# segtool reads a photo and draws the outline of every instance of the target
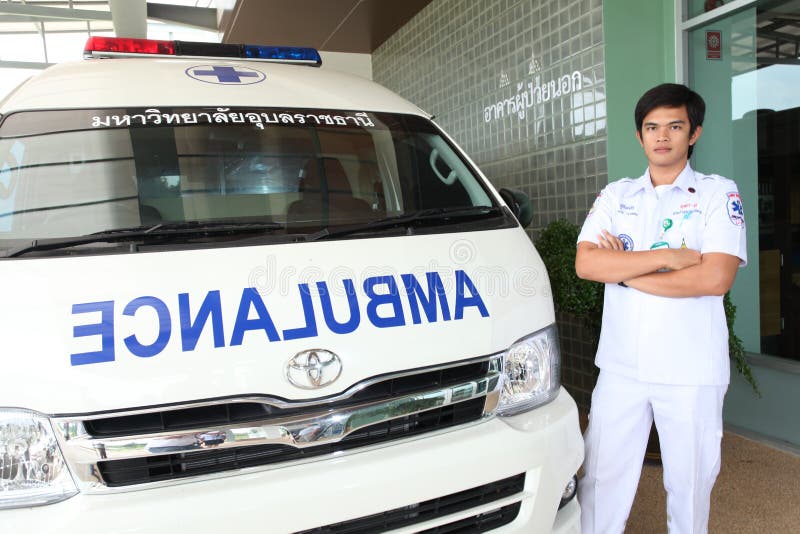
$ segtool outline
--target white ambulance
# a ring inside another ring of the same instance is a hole
[[[24,83],[0,104],[0,273],[2,344],[0,399],[0,532],[12,534],[230,532],[289,533],[466,532],[579,533],[579,508],[573,491],[583,452],[575,403],[559,384],[560,355],[547,273],[523,229],[531,220],[524,197],[509,191],[498,193],[462,151],[423,111],[373,82],[323,69],[316,50],[94,37],[86,45],[87,62],[56,65]]]

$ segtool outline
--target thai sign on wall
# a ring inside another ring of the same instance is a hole
[[[554,99],[576,93],[582,90],[586,81],[590,79],[577,70],[562,76],[553,76],[549,78],[542,73],[542,66],[536,58],[532,58],[528,64],[528,79],[516,83],[517,92],[506,97],[501,96],[497,101],[491,103],[483,109],[483,122],[488,123],[506,118],[515,116],[521,120],[537,114],[532,106],[544,104]],[[507,91],[506,87],[512,87],[511,81],[506,71],[501,71],[499,89]],[[590,102],[594,99],[587,94],[587,98],[579,100],[577,104]],[[538,114],[542,114],[543,110],[539,109]]]
[[[525,119],[529,109],[535,104],[541,104],[582,89],[582,77],[579,71],[574,71],[572,74],[542,82],[540,76],[536,75],[533,81],[525,82],[517,82],[517,93],[484,108],[484,122],[488,123],[492,121],[516,115],[521,120]]]

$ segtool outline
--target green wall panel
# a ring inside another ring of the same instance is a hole
[[[647,89],[664,82],[675,82],[674,30],[674,3],[669,0],[648,1],[626,0],[616,0],[603,2],[604,34],[606,48],[608,169],[609,182],[626,177],[639,177],[645,170],[647,163],[641,148],[635,137],[634,107],[639,98]]]

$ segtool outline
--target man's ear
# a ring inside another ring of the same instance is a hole
[[[690,138],[689,140],[689,144],[693,146],[697,141],[702,133],[702,129],[703,130],[702,126],[697,126],[693,134]]]
[[[637,128],[636,133],[636,137],[638,141],[642,147],[644,146],[643,143],[641,135],[641,133]]]

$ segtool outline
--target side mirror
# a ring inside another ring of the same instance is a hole
[[[531,203],[529,197],[521,191],[504,188],[499,191],[500,196],[508,206],[523,228],[529,226],[533,218],[533,212]]]

